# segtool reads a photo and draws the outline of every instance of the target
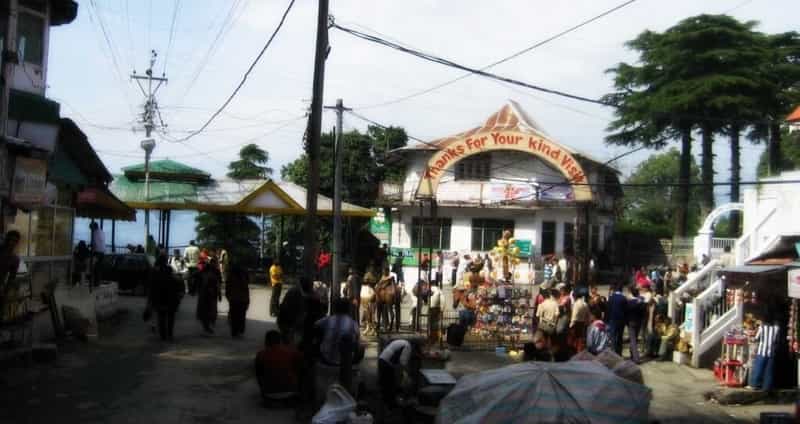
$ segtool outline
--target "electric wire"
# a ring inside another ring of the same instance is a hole
[[[175,5],[173,11],[168,41],[166,52],[164,58],[164,63],[163,68],[162,75],[166,73],[166,69],[168,64],[170,52],[172,47],[175,31],[177,18],[180,8],[181,0],[175,0]]]
[[[511,55],[480,68],[481,72],[509,61],[566,35],[619,10],[635,2],[637,0],[628,0],[591,18],[585,20],[562,31],[540,41],[530,46],[516,52]],[[470,72],[449,80],[426,89],[415,92],[395,99],[372,105],[357,107],[355,109],[365,110],[399,103],[409,99],[421,96],[450,85],[461,80],[474,75],[474,73]],[[380,35],[377,31],[364,27]]]
[[[233,15],[242,0],[236,0],[232,3],[215,36],[198,65],[182,95],[181,100],[176,103],[182,103],[183,99],[192,89],[207,65],[210,59],[215,54],[226,28],[232,21]]]
[[[119,86],[131,114],[135,114],[128,93],[125,89],[124,79],[120,67],[116,54],[116,50],[115,48],[109,32],[107,31],[103,17],[98,8],[94,0],[90,0],[89,16],[92,17],[92,10],[94,11],[94,15],[100,28],[102,36],[105,42],[116,75],[118,80]]]
[[[244,85],[248,77],[258,63],[277,35],[283,26],[285,21],[295,2],[295,0],[291,0],[284,12],[277,26],[259,53],[249,67],[243,76],[240,82],[224,103],[220,106],[202,126],[188,135],[176,141],[177,142],[185,142],[204,131],[224,110],[228,106]]]

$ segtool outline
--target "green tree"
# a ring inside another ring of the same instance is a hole
[[[623,202],[623,226],[631,230],[661,238],[669,237],[675,227],[675,221],[678,217],[674,205],[679,190],[674,185],[680,170],[681,153],[673,147],[666,152],[652,155],[643,162],[639,164],[625,182],[629,184],[637,185],[641,184],[648,185],[640,187],[633,186],[625,188],[625,194]],[[688,224],[690,230],[695,231],[699,225],[699,195],[700,187],[694,186],[688,209],[690,218]],[[692,158],[690,164],[691,168],[691,183],[700,183],[700,171]]]
[[[781,140],[779,146],[781,151],[780,156],[780,162],[770,166],[770,153],[769,149],[765,150],[761,155],[757,167],[757,173],[758,177],[765,177],[770,175],[770,169],[773,169],[772,175],[778,172],[790,170],[800,169],[800,132],[789,133],[788,130],[783,130],[781,134]]]
[[[254,265],[258,257],[259,243],[263,234],[265,223],[262,215],[261,226],[250,216],[234,213],[216,213],[202,212],[196,218],[196,228],[198,242],[202,245],[217,248],[224,248],[229,252],[231,259],[246,265]],[[254,144],[250,144],[243,147],[239,153],[239,159],[229,163],[227,177],[237,180],[267,178],[272,174],[273,170],[267,166],[269,161],[269,154]]]
[[[228,165],[229,171],[227,174],[228,177],[236,180],[253,179],[265,179],[270,177],[273,173],[273,169],[267,166],[269,159],[269,154],[255,144],[249,144],[241,148],[239,155],[240,159],[232,162]]]
[[[757,141],[765,141],[769,152],[769,165],[774,173],[780,169],[782,161],[781,157],[782,149],[780,145],[782,137],[781,126],[785,117],[800,101],[800,33],[794,31],[766,36],[766,41],[768,49],[768,59],[758,67],[764,84],[760,91],[759,104],[762,114],[760,123],[756,126],[750,136]]]
[[[375,126],[369,126],[366,134],[356,131],[350,131],[343,134],[342,139],[343,146],[342,157],[342,197],[343,201],[366,207],[374,206],[379,193],[380,181],[400,181],[405,174],[405,168],[385,163],[388,151],[407,145],[407,136],[403,129],[394,127],[382,128]],[[326,132],[321,138],[320,193],[329,197],[333,196],[334,165],[333,161],[335,134]],[[281,178],[306,187],[308,179],[308,161],[305,154],[281,168]]]
[[[715,134],[729,130],[725,127],[733,120],[740,119],[753,109],[760,86],[759,74],[752,65],[764,62],[765,45],[763,36],[753,31],[754,22],[743,23],[724,15],[701,15],[683,20],[663,33],[646,31],[626,44],[641,55],[636,65],[622,63],[610,70],[615,76],[615,92],[606,96],[606,101],[617,105],[616,120],[608,127],[612,134],[606,141],[613,144],[638,145],[661,148],[673,137],[681,140],[681,159],[678,179],[681,184],[688,183],[690,175],[692,130],[697,129],[701,132],[702,157],[701,177],[706,189],[700,191],[702,209],[707,214],[713,207],[713,143]],[[681,236],[688,235],[689,203],[690,190],[687,185],[678,190],[675,208],[679,211],[675,224],[675,234]],[[738,135],[741,129],[730,129]]]

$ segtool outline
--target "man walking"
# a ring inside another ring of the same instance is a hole
[[[272,265],[269,270],[271,286],[270,308],[269,312],[271,317],[277,317],[279,308],[283,281],[283,270],[279,261],[276,260]]]
[[[626,322],[626,317],[627,299],[622,292],[622,285],[616,284],[608,300],[608,311],[606,315],[608,322],[612,346],[614,350],[618,355],[622,355],[623,339],[623,335]]]
[[[194,240],[191,240],[188,247],[184,250],[184,258],[188,272],[188,291],[190,295],[194,296],[197,290],[198,268],[200,257],[200,250],[196,245]]]
[[[644,299],[640,296],[638,288],[631,286],[630,289],[631,298],[627,300],[627,306],[626,310],[629,339],[630,359],[637,364],[640,362],[638,344],[638,340],[645,314],[646,305]]]
[[[92,221],[90,224],[91,238],[91,248],[93,260],[92,275],[92,281],[94,287],[100,282],[99,268],[100,269],[99,265],[103,258],[105,253],[105,235],[96,222]]]

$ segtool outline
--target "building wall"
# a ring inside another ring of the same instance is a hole
[[[770,184],[760,186],[747,186],[744,191],[744,209],[743,235],[740,242],[748,238],[749,252],[743,254],[742,260],[755,255],[763,249],[770,240],[779,235],[800,235],[800,222],[797,218],[800,214],[800,184]],[[763,178],[759,181],[787,181],[800,180],[800,171],[783,172],[779,177]],[[737,249],[742,248],[737,245]]]

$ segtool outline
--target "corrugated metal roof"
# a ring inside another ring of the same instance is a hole
[[[250,213],[301,214],[305,213],[307,192],[305,188],[289,182],[274,182],[270,180],[237,180],[229,179],[211,180],[206,184],[183,182],[151,181],[150,196],[145,200],[145,183],[140,180],[132,181],[123,175],[115,177],[109,188],[112,193],[131,207],[150,209],[187,209],[205,211],[236,212]],[[374,212],[370,209],[343,202],[342,211],[345,216],[373,216]],[[332,215],[333,201],[326,196],[318,195],[318,215]],[[259,196],[271,197],[269,202],[259,202]]]

